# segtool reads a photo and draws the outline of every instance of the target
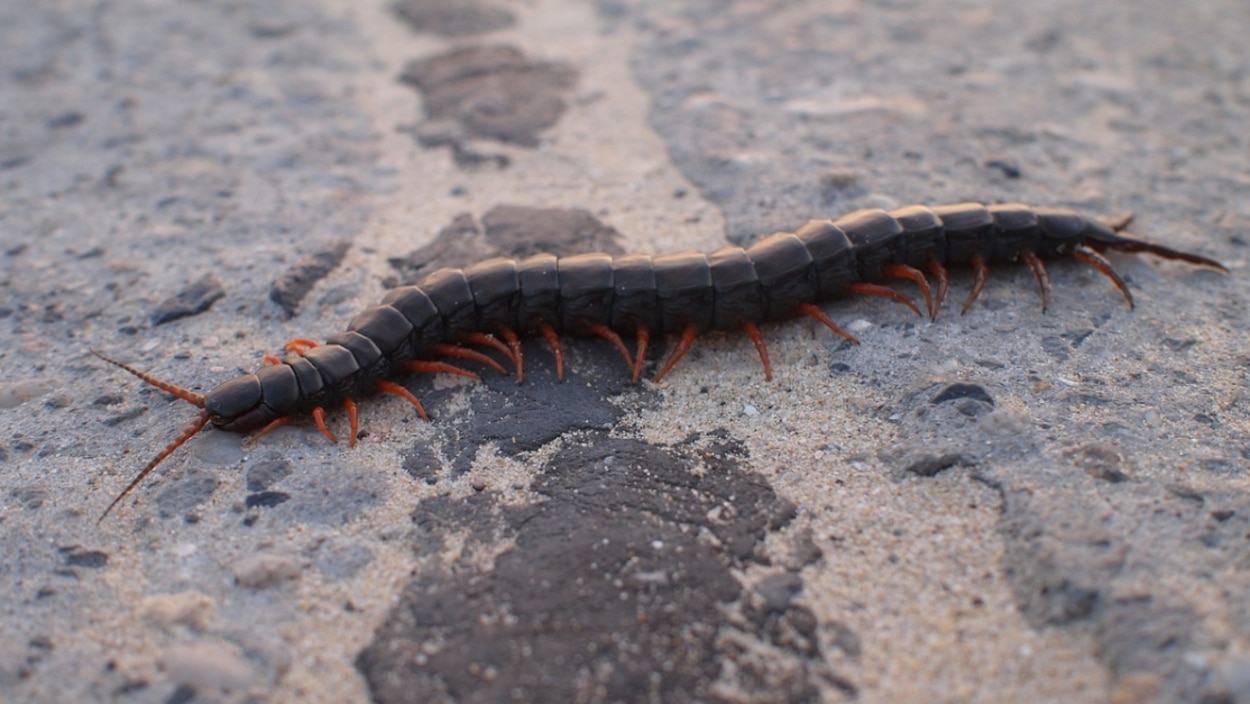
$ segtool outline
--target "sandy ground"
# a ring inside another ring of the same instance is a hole
[[[1250,227],[1246,126],[1250,121],[1250,14],[1233,0],[1178,10],[1163,2],[961,2],[939,8],[912,2],[534,2],[464,6],[449,17],[412,2],[407,23],[381,2],[0,5],[0,401],[7,432],[0,440],[1,701],[215,701],[1250,701],[1250,522],[1245,263]],[[199,434],[99,525],[96,519],[129,479],[195,412],[89,355],[92,347],[199,392],[257,365],[292,337],[326,337],[427,263],[461,265],[557,240],[560,252],[709,250],[859,208],[967,200],[1067,206],[1105,219],[1135,210],[1135,233],[1226,262],[1229,275],[1143,256],[1113,256],[1138,304],[1132,312],[1105,278],[1075,263],[1053,263],[1051,307],[1043,314],[1028,270],[998,268],[974,309],[957,314],[971,277],[957,273],[943,314],[929,322],[886,300],[858,298],[828,308],[863,343],[852,347],[811,321],[766,326],[775,378],[768,384],[745,337],[709,337],[663,382],[632,385],[606,342],[569,344],[570,379],[558,385],[543,344],[527,345],[527,383],[423,376],[409,384],[434,416],[428,425],[394,397],[362,403],[360,443],[332,447],[309,423],[280,429],[253,444],[218,430]],[[312,285],[287,311],[270,296],[299,274]],[[312,274],[305,259],[330,252],[330,265]]]

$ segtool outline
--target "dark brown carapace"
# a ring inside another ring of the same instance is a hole
[[[562,334],[605,338],[620,351],[635,382],[641,377],[652,337],[672,334],[679,340],[654,374],[656,382],[666,376],[702,333],[713,330],[746,332],[759,353],[766,379],[771,379],[771,366],[759,323],[809,315],[852,344],[858,340],[836,324],[818,305],[854,295],[885,296],[921,311],[909,298],[883,283],[903,278],[919,285],[929,317],[936,318],[948,292],[948,267],[970,267],[975,281],[962,310],[967,313],[986,284],[989,266],[1023,261],[1040,285],[1043,312],[1049,303],[1050,282],[1043,260],[1076,258],[1110,278],[1132,308],[1132,294],[1102,252],[1142,252],[1226,271],[1216,260],[1126,236],[1127,220],[1109,227],[1069,210],[967,203],[940,207],[911,206],[892,210],[858,210],[835,221],[814,220],[793,232],[770,235],[747,248],[728,247],[709,254],[536,256],[521,260],[494,258],[463,269],[442,269],[415,285],[396,289],[321,344],[305,339],[289,342],[285,359],[270,357],[259,371],[230,379],[203,396],[164,382],[94,351],[97,356],[202,409],[197,418],[148,463],[101,515],[101,520],[162,461],[208,424],[234,432],[266,431],[309,415],[328,440],[337,441],[325,423],[326,409],[342,405],[349,415],[352,445],[358,430],[356,399],[379,391],[403,397],[426,419],[419,400],[392,380],[414,372],[445,372],[476,378],[476,374],[442,361],[449,357],[475,361],[505,372],[496,360],[467,345],[489,348],[501,354],[523,380],[522,336],[542,336],[554,354],[558,379],[563,379]],[[632,352],[623,338],[635,340]]]

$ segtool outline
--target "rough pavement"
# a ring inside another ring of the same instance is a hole
[[[0,557],[0,701],[528,701],[554,694],[575,701],[1250,701],[1250,436],[1246,400],[1250,149],[1250,14],[1235,0],[1178,8],[1160,1],[931,4],[906,0],[793,3],[780,0],[464,2],[318,3],[26,4],[0,2],[0,373]],[[1134,210],[1134,232],[1227,262],[1229,276],[1138,255],[1113,258],[1139,303],[1132,313],[1105,279],[1077,263],[1052,265],[1051,308],[1043,314],[1028,270],[999,269],[967,316],[955,310],[970,277],[956,274],[948,307],[931,323],[886,300],[853,299],[828,309],[864,343],[853,348],[811,322],[766,327],[776,379],[765,384],[750,342],[738,336],[704,339],[664,383],[630,386],[616,351],[596,340],[569,344],[569,380],[559,385],[542,344],[528,345],[526,384],[488,374],[480,385],[430,376],[408,383],[434,416],[426,425],[398,398],[367,401],[358,447],[331,446],[308,424],[278,430],[253,445],[222,431],[198,435],[98,526],[95,519],[138,468],[185,425],[193,410],[90,356],[92,347],[200,392],[257,364],[289,338],[329,335],[390,288],[442,266],[534,252],[709,250],[862,208],[968,200],[1067,206],[1107,220]]]

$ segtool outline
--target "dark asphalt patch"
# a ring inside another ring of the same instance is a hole
[[[425,388],[414,391],[426,402],[435,420],[436,448],[417,441],[406,454],[402,466],[410,475],[431,484],[437,483],[445,458],[452,477],[467,472],[481,447],[493,444],[501,455],[511,457],[536,450],[569,431],[612,429],[625,414],[625,408],[613,400],[640,387],[631,384],[629,374],[617,351],[603,340],[574,340],[566,344],[565,381],[556,380],[554,359],[544,343],[526,339],[524,347],[525,383],[517,384],[515,377],[484,370],[481,383],[468,390],[472,411],[455,423],[439,422],[438,410],[447,405],[460,388],[437,390]],[[627,404],[638,407],[654,397],[641,393]]]
[[[472,0],[458,0],[454,3],[449,3],[444,0],[402,0],[392,5],[394,13],[416,32],[424,32],[450,38],[477,35],[509,27],[515,25],[515,15],[505,8]]]
[[[213,303],[225,296],[225,290],[219,281],[211,273],[191,284],[174,296],[160,303],[150,316],[151,325],[155,326],[201,313],[209,309]]]
[[[304,298],[317,282],[324,278],[340,264],[350,247],[350,242],[338,242],[329,248],[302,258],[289,268],[274,282],[269,295],[271,300],[280,306],[288,318],[294,315]]]
[[[413,85],[422,93],[427,119],[417,127],[417,137],[424,146],[456,145],[463,149],[469,139],[486,139],[528,147],[537,147],[540,133],[556,123],[567,107],[564,96],[576,83],[578,72],[566,63],[532,61],[513,46],[470,46],[455,49],[443,54],[409,63],[400,77],[401,82]]]
[[[540,253],[552,253],[560,256],[590,252],[623,253],[619,233],[583,209],[538,208],[509,205],[499,205],[486,212],[479,221],[469,214],[460,214],[453,222],[441,229],[434,241],[404,256],[392,258],[389,262],[399,273],[398,283],[415,283],[425,276],[443,267],[463,267],[494,256],[521,258]]]
[[[855,687],[826,672],[814,615],[796,601],[803,583],[795,574],[765,578],[756,590],[745,590],[735,573],[750,565],[768,565],[765,537],[790,523],[795,507],[777,496],[762,477],[742,468],[743,447],[729,437],[697,438],[666,448],[593,431],[581,442],[564,448],[543,466],[532,487],[544,500],[525,506],[507,505],[499,491],[488,490],[460,499],[441,497],[424,501],[416,508],[414,549],[429,559],[357,663],[378,702],[409,701],[415,691],[428,701],[726,701],[726,692],[761,695],[777,701],[801,701],[817,697],[817,677],[851,692]],[[492,550],[498,538],[511,538],[511,547],[489,560],[467,559],[442,563],[441,552],[451,535],[464,535],[466,556]],[[766,648],[769,658],[755,657]]]

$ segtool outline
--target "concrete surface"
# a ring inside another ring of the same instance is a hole
[[[241,702],[245,701],[1250,702],[1250,528],[1246,255],[1250,234],[1250,13],[1241,2],[992,2],[709,0],[688,3],[554,0],[384,4],[370,2],[22,3],[0,2],[0,401],[6,432],[0,439],[0,701]],[[1043,315],[1028,271],[998,269],[972,312],[955,312],[970,279],[958,273],[945,311],[931,323],[886,300],[855,299],[829,308],[864,343],[852,348],[811,322],[766,327],[776,378],[766,384],[748,340],[709,337],[661,384],[629,385],[617,353],[600,341],[569,344],[570,378],[558,385],[542,344],[528,345],[526,384],[488,374],[479,385],[438,376],[410,380],[435,419],[425,424],[398,398],[365,402],[358,447],[331,446],[308,424],[284,428],[253,444],[221,431],[198,435],[98,526],[95,519],[138,468],[185,425],[193,410],[88,355],[93,347],[200,392],[258,363],[291,337],[330,335],[392,286],[442,266],[528,252],[708,250],[862,207],[967,200],[1070,206],[1105,219],[1135,210],[1135,233],[1225,261],[1229,276],[1137,255],[1114,257],[1139,303],[1132,313],[1105,279],[1077,263],[1052,265],[1052,307]]]

